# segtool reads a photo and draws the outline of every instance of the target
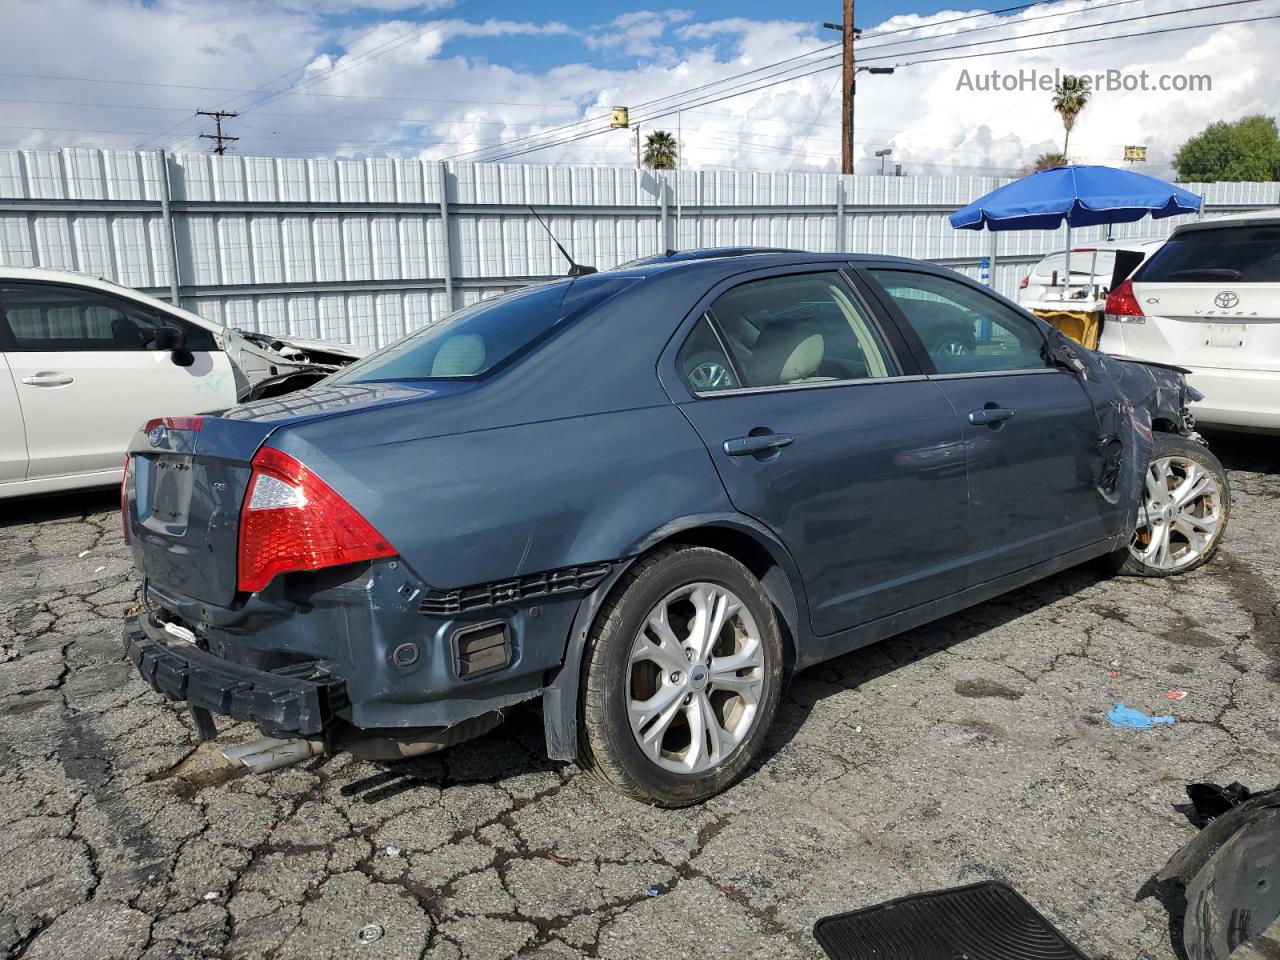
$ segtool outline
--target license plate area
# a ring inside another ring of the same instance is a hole
[[[147,503],[143,524],[151,529],[172,537],[184,536],[188,525],[193,486],[192,456],[162,456],[151,460],[149,491],[151,500]]]
[[[1236,349],[1245,347],[1249,331],[1249,324],[1236,324],[1206,323],[1204,331],[1204,343],[1205,347]]]

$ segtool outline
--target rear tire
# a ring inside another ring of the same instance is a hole
[[[1183,574],[1201,566],[1213,556],[1225,531],[1230,513],[1230,490],[1225,470],[1215,455],[1202,444],[1179,435],[1156,433],[1136,528],[1128,545],[1105,558],[1105,565],[1111,573],[1150,577],[1166,577]]]
[[[776,713],[783,673],[783,645],[772,605],[760,584],[742,564],[726,554],[704,547],[666,547],[638,561],[617,584],[598,616],[585,648],[578,763],[604,784],[634,799],[667,808],[696,804],[726,789],[742,776],[758,752]]]

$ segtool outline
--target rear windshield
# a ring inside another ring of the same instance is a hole
[[[1173,237],[1144,265],[1134,279],[1141,282],[1247,282],[1270,283],[1280,282],[1280,226],[1258,226],[1193,230]]]
[[[1073,276],[1089,276],[1092,267],[1094,276],[1110,276],[1115,262],[1115,251],[1099,251],[1096,255],[1096,267],[1093,252],[1073,251],[1071,258],[1071,270]],[[1066,267],[1066,257],[1063,252],[1047,256],[1035,269],[1036,275],[1050,279],[1055,272],[1059,275],[1059,282],[1062,282]]]
[[[544,338],[635,282],[638,278],[597,275],[541,284],[477,303],[416,332],[344,368],[326,382],[333,383],[435,379],[475,379],[514,358]]]

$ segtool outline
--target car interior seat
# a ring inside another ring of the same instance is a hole
[[[113,349],[123,351],[141,350],[145,347],[146,341],[137,323],[128,317],[118,316],[111,320],[111,339]]]
[[[776,323],[765,328],[757,341],[752,358],[752,385],[779,385],[833,380],[831,376],[818,376],[817,372],[822,367],[825,356],[825,339],[815,324]]]
[[[432,363],[431,377],[457,377],[474,375],[482,370],[485,363],[486,355],[484,339],[477,334],[457,334],[446,339],[440,346]]]

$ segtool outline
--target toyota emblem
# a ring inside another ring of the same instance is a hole
[[[159,424],[148,433],[148,440],[153,447],[159,447],[164,443],[167,435],[167,431],[164,424]]]
[[[1214,302],[1217,307],[1224,309],[1229,309],[1235,307],[1239,302],[1239,298],[1236,293],[1229,291],[1223,291],[1214,298]]]

